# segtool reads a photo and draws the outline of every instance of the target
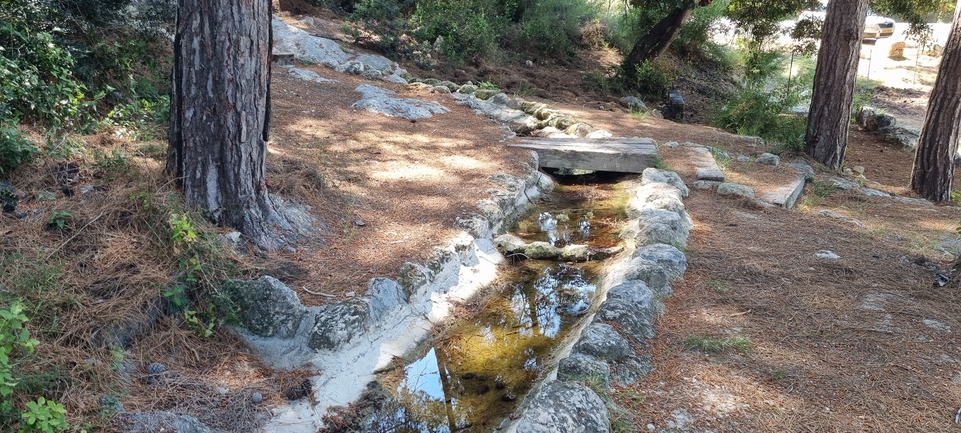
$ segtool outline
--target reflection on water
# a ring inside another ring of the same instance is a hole
[[[404,366],[384,375],[379,382],[388,397],[367,415],[358,430],[346,431],[418,433],[490,432],[514,411],[517,399],[526,394],[552,360],[552,352],[561,343],[575,323],[590,309],[596,293],[595,276],[586,265],[531,261],[522,261],[505,270],[502,282],[483,299],[474,302],[460,313],[460,318],[437,336],[417,359],[406,361]],[[545,240],[559,246],[575,243],[609,246],[617,243],[614,223],[620,216],[619,209],[612,204],[613,186],[599,194],[596,186],[562,188],[560,193],[553,195],[549,208],[535,209],[528,219],[519,223],[516,232],[529,240]],[[607,200],[589,200],[585,198],[607,196]]]
[[[488,432],[514,410],[514,401],[528,391],[550,359],[551,353],[577,318],[590,307],[595,291],[592,277],[579,268],[562,264],[546,264],[529,263],[516,273],[527,277],[507,283],[470,318],[448,328],[421,357],[383,381],[396,402],[390,410],[368,426],[367,431],[430,432]],[[383,430],[389,423],[391,430]]]

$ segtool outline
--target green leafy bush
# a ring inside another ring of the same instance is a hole
[[[716,113],[711,123],[715,126],[740,134],[759,136],[770,142],[779,143],[784,150],[798,150],[803,149],[806,124],[806,118],[784,113],[789,108],[799,103],[798,93],[782,89],[772,92],[768,92],[757,88],[753,88],[745,91],[723,105]]]
[[[25,138],[19,130],[14,127],[4,127],[0,126],[0,177],[5,175],[20,165],[29,161],[32,157],[40,152],[38,148],[29,140]]]
[[[17,374],[17,361],[33,351],[39,341],[31,337],[30,332],[24,327],[29,319],[25,313],[23,304],[19,301],[15,301],[8,307],[0,310],[0,426],[4,431],[8,431],[19,423],[21,432],[37,432],[53,433],[69,428],[65,420],[66,410],[62,404],[41,397],[26,403],[26,407],[22,412],[13,406],[14,397],[22,380]]]
[[[664,67],[660,66],[656,60],[654,61],[648,61],[638,65],[634,82],[636,88],[641,92],[651,95],[656,95],[660,96],[665,95],[674,78]]]

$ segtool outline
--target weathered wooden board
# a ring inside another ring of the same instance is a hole
[[[634,173],[641,173],[645,169],[654,166],[657,160],[656,146],[653,140],[644,138],[611,138],[607,139],[557,138],[545,138],[543,139],[525,139],[519,144],[509,146],[528,149],[537,151],[541,167]]]

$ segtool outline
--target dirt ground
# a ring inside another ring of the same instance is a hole
[[[683,280],[676,283],[652,345],[656,370],[635,387],[614,390],[612,396],[625,410],[614,415],[625,431],[648,431],[650,425],[670,431],[761,432],[844,431],[956,431],[955,416],[961,404],[961,288],[955,279],[942,286],[936,284],[937,271],[951,271],[953,255],[961,252],[961,211],[952,205],[919,204],[832,188],[830,179],[836,175],[814,165],[817,174],[794,209],[768,208],[747,200],[724,199],[709,191],[693,190],[685,203],[695,223],[686,250],[690,266]],[[522,174],[527,162],[526,153],[505,147],[516,140],[508,131],[444,95],[378,82],[406,97],[437,101],[452,112],[413,122],[351,109],[358,96],[353,89],[365,80],[316,66],[301,65],[337,83],[310,83],[290,77],[284,68],[275,67],[272,84],[273,119],[268,160],[268,181],[273,192],[308,205],[323,224],[317,236],[297,246],[297,251],[266,256],[255,252],[239,259],[248,272],[273,275],[295,290],[304,303],[315,306],[364,294],[371,277],[395,277],[404,262],[419,262],[455,234],[454,219],[474,211],[476,202],[497,186],[486,179],[498,173]],[[157,388],[136,373],[123,400],[127,410],[174,410],[192,414],[220,431],[253,431],[264,410],[282,403],[310,372],[277,373],[266,368],[229,333],[217,331],[214,345],[173,324],[162,324],[164,331],[136,342],[127,359],[144,365],[161,356],[171,372]],[[706,125],[632,116],[615,103],[619,95],[604,95],[584,86],[583,77],[617,62],[611,51],[587,53],[570,64],[509,68],[470,64],[439,78],[496,82],[513,94],[544,101],[614,135],[713,145],[732,154],[754,156],[771,148]],[[864,185],[905,197],[913,157],[852,126],[847,163],[866,167]],[[67,244],[97,270],[121,265],[107,259],[135,255],[141,238],[107,234],[97,241],[120,249],[102,257],[95,241],[53,239],[48,245]],[[923,117],[925,91],[890,87],[877,90],[874,101],[906,120]],[[790,169],[731,162],[723,166],[728,176],[761,191],[790,173]],[[3,215],[0,247],[31,250],[15,231],[28,224]],[[78,196],[57,198],[75,204],[75,217],[95,229],[115,213],[98,221],[98,209]],[[691,184],[693,172],[679,153],[661,148],[661,159]],[[67,405],[89,415],[97,412],[96,395],[77,394]],[[144,157],[135,163],[152,177],[162,176],[157,158]],[[690,109],[708,114],[711,100],[691,98]],[[265,405],[252,405],[247,397],[261,391]],[[110,193],[124,198],[137,190],[118,188]],[[96,305],[104,299],[80,297],[76,302]],[[815,257],[822,249],[835,253],[838,259]],[[104,139],[103,150],[127,145]],[[75,285],[84,288],[90,278],[80,273]],[[172,269],[158,269],[153,274],[169,276]],[[434,75],[408,66],[418,76]],[[28,229],[43,232],[41,221]],[[782,154],[785,160],[804,157]]]
[[[953,418],[961,403],[961,343],[953,330],[961,329],[961,294],[955,282],[942,287],[935,284],[935,271],[951,266],[949,253],[961,215],[954,206],[910,203],[831,188],[829,178],[836,175],[820,168],[795,209],[765,208],[748,201],[721,198],[708,191],[695,190],[685,202],[696,224],[687,250],[690,266],[684,280],[676,284],[654,342],[655,372],[636,386],[613,393],[622,405],[638,409],[634,416],[625,416],[634,431],[675,426],[681,431],[946,431],[957,428]],[[292,158],[306,139],[325,143],[311,152],[326,154],[323,175],[351,205],[334,210],[340,217],[327,219],[337,225],[324,240],[328,247],[289,255],[288,260],[313,271],[287,282],[340,297],[363,292],[363,282],[373,276],[390,276],[400,261],[415,260],[450,233],[452,216],[471,210],[471,202],[492,186],[482,179],[495,172],[516,170],[522,157],[503,148],[512,141],[500,127],[454,104],[445,96],[395,89],[403,94],[438,101],[453,112],[415,123],[356,113],[348,108],[355,79],[317,68],[319,74],[340,80],[337,89],[295,81],[277,73],[276,94],[278,107],[274,151]],[[658,141],[689,141],[722,148],[734,155],[756,155],[770,148],[711,127],[649,118],[640,120],[598,98],[563,99],[564,92],[551,105],[619,136],[651,137]],[[848,151],[848,164],[865,166],[866,186],[906,197],[912,156],[879,142],[876,137],[853,126]],[[786,176],[788,169],[733,163],[725,167],[728,175],[761,191]],[[664,162],[691,182],[693,172],[668,149],[661,149]],[[691,340],[746,341],[747,345],[706,350],[692,346]],[[913,90],[881,89],[885,98],[918,97]],[[466,172],[456,172],[445,161],[473,161]],[[823,249],[839,255],[838,260],[815,257]],[[851,219],[832,218],[819,213],[825,210]],[[303,112],[317,100],[317,115]],[[323,302],[333,298],[304,296],[308,300]],[[353,219],[363,219],[365,226],[350,227]],[[438,185],[437,172],[449,182]]]

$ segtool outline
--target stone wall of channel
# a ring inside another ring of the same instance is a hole
[[[474,214],[462,218],[456,223],[463,231],[446,246],[437,248],[424,263],[406,263],[395,278],[374,278],[369,283],[367,293],[362,296],[317,307],[304,306],[294,291],[269,275],[253,281],[235,281],[226,285],[225,290],[239,303],[241,324],[235,331],[270,365],[277,368],[306,368],[321,371],[321,375],[311,379],[312,398],[296,400],[274,409],[265,431],[290,433],[315,432],[322,424],[322,419],[329,407],[347,405],[360,397],[367,383],[375,379],[374,372],[387,367],[395,357],[402,357],[427,338],[430,330],[446,318],[453,301],[466,300],[495,279],[497,265],[503,261],[492,240],[493,235],[523,216],[533,200],[554,187],[550,178],[538,171],[537,155],[530,152],[527,176],[497,175],[487,180],[496,186],[489,191],[490,196],[480,201]]]
[[[565,433],[569,432],[598,433],[610,431],[610,420],[604,400],[593,390],[581,383],[588,382],[606,388],[612,384],[631,385],[653,370],[650,353],[650,340],[655,337],[655,321],[663,311],[662,299],[672,295],[671,282],[682,277],[687,267],[686,255],[679,249],[684,247],[693,224],[685,209],[682,198],[688,195],[688,189],[676,173],[651,168],[644,171],[639,182],[631,185],[631,198],[627,206],[628,221],[621,235],[628,248],[606,267],[600,289],[605,299],[597,307],[576,338],[558,354],[561,358],[552,375],[529,394],[522,406],[521,416],[504,427],[501,431],[524,433],[542,432]]]

